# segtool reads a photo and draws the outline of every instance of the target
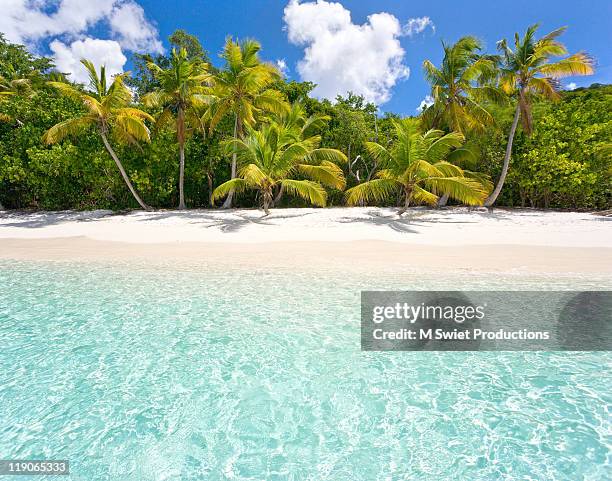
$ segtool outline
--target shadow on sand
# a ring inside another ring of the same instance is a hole
[[[29,211],[7,211],[0,213],[0,220],[8,220],[8,222],[2,224],[2,227],[27,228],[38,228],[51,226],[69,222],[93,222],[103,218],[118,214],[112,211],[100,210],[98,211],[85,211],[81,212],[75,211],[27,212]]]
[[[313,214],[313,212],[307,212],[296,214],[286,214],[278,213],[273,211],[269,216],[264,216],[261,211],[255,210],[249,211],[247,215],[242,208],[240,212],[233,210],[228,210],[206,211],[201,210],[183,211],[164,211],[147,213],[139,218],[138,221],[145,222],[151,222],[162,221],[169,218],[186,220],[190,224],[204,224],[204,227],[209,228],[215,227],[224,232],[232,233],[240,230],[249,224],[266,225],[274,226],[276,224],[272,221],[278,220],[303,217]]]

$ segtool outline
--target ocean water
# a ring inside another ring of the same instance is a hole
[[[611,479],[612,424],[610,415],[612,354],[608,353],[368,353],[360,351],[359,308],[360,289],[612,289],[611,279],[488,274],[399,272],[363,273],[221,270],[208,266],[8,262],[0,261],[0,459],[69,459],[72,480],[92,481],[205,480],[267,480],[570,481]]]

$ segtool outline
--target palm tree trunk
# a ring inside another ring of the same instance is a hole
[[[214,207],[214,203],[212,199],[213,187],[213,177],[210,171],[207,174],[208,185],[209,201],[209,203],[210,207]]]
[[[133,186],[118,157],[112,148],[108,140],[104,131],[100,129],[100,134],[106,149],[116,164],[125,182],[133,196],[138,203],[144,210],[148,211],[153,210],[146,204],[145,204],[136,191]]]
[[[237,174],[237,155],[235,146],[234,145],[232,157],[231,174],[231,179],[235,178]],[[222,209],[226,209],[231,208],[234,194],[234,188],[228,194],[227,198],[222,206]],[[235,119],[233,136],[235,140],[238,138],[238,116],[239,115],[235,114]]]
[[[274,199],[274,205],[278,204],[280,201],[284,193],[284,187],[285,186],[281,185],[278,193]]]
[[[185,209],[184,190],[184,179],[185,157],[185,125],[184,112],[182,108],[179,108],[177,119],[177,134],[179,146],[179,204],[178,209],[181,210]]]
[[[412,193],[412,189],[411,188],[405,190],[405,199],[404,204],[397,213],[400,217],[406,212],[410,204],[411,197]]]
[[[439,199],[438,198],[437,207],[442,207],[446,206],[447,203],[449,198],[449,194],[443,194]]]
[[[268,189],[263,192],[263,208],[266,216],[270,214],[269,208],[272,201],[272,197],[273,197],[271,189]]]
[[[185,162],[184,143],[181,143],[179,147],[180,162],[179,175],[179,204],[178,209],[181,210],[185,209],[184,190],[184,170]]]
[[[510,131],[501,174],[497,184],[494,190],[488,198],[484,201],[484,206],[491,207],[497,199],[503,186],[508,170],[512,149],[513,142],[517,127],[520,115],[520,102],[517,101],[516,109],[512,125]]]

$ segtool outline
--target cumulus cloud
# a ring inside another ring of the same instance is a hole
[[[91,59],[98,68],[101,64],[106,64],[108,72],[119,73],[126,61],[123,51],[150,52],[159,53],[163,52],[163,46],[159,40],[156,28],[148,21],[142,8],[135,0],[2,0],[2,13],[0,17],[0,32],[4,33],[9,41],[25,44],[32,49],[39,51],[40,45],[48,42],[59,71],[72,74],[72,78],[77,81],[85,81],[84,71],[79,62],[82,57]],[[110,39],[94,39],[88,34],[93,27],[106,26]]]
[[[297,70],[303,80],[314,82],[318,86],[312,91],[316,96],[333,100],[338,95],[344,95],[349,91],[362,95],[369,101],[381,104],[389,100],[391,96],[391,90],[399,80],[409,77],[409,69],[403,62],[405,52],[401,46],[399,39],[403,34],[401,24],[395,16],[383,12],[370,15],[365,23],[361,25],[352,23],[351,12],[339,3],[320,0],[301,3],[297,0],[291,0],[284,9],[285,28],[290,42],[296,45],[304,47],[304,56],[297,66]]]
[[[420,113],[434,103],[434,99],[431,95],[427,95],[421,102],[417,108],[417,113]]]
[[[413,36],[422,33],[426,28],[430,27],[434,33],[435,31],[435,26],[428,16],[422,17],[410,18],[404,26],[402,30],[403,34],[407,36]]]
[[[133,2],[126,2],[113,9],[110,18],[110,24],[111,30],[123,47],[129,50],[140,52],[163,52],[163,47],[157,36],[157,31],[147,20],[143,8],[139,5]]]
[[[571,82],[567,84],[566,89],[567,90],[575,90],[577,88],[577,84],[575,82]]]
[[[98,68],[102,65],[105,65],[108,78],[122,72],[127,59],[123,53],[120,44],[113,40],[105,40],[86,38],[87,39],[74,41],[68,45],[58,40],[51,41],[50,48],[54,55],[56,65],[58,70],[62,72],[67,72],[71,74],[71,80],[82,83],[87,84],[89,79],[88,74],[85,68],[80,62],[81,58],[86,58],[91,61]]]
[[[35,42],[45,37],[61,35],[75,35],[87,29],[111,13],[115,0],[98,0],[94,2],[75,0],[62,0],[58,2],[50,0],[3,0],[3,11],[0,17],[0,31],[4,32],[8,40],[19,43],[30,43]]]

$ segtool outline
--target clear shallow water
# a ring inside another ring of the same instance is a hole
[[[548,480],[610,480],[612,355],[605,353],[365,353],[359,350],[359,289],[535,288],[611,288],[610,278],[585,279],[459,274],[453,276],[380,273],[372,276],[256,272],[215,272],[208,269],[155,268],[147,266],[0,262],[0,455],[4,458],[43,458],[70,459],[73,480],[400,480],[439,481]]]

